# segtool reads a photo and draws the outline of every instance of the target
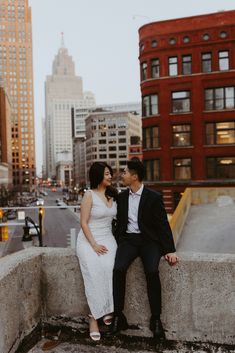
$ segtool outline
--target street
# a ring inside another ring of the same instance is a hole
[[[43,246],[54,247],[67,247],[67,235],[70,234],[71,229],[76,229],[77,234],[80,228],[79,217],[79,211],[74,212],[74,208],[66,209],[59,208],[56,203],[56,199],[60,198],[60,199],[64,198],[61,191],[54,192],[47,190],[49,196],[43,196],[44,201],[45,211],[43,219]],[[8,224],[19,222],[23,225],[9,226],[9,240],[4,244],[4,248],[2,250],[2,255],[6,255],[20,250],[23,248],[22,241],[24,221],[13,220]],[[26,216],[30,217],[37,225],[39,224],[38,217],[38,209],[28,208],[24,210]],[[46,208],[48,206],[52,206],[56,208]]]

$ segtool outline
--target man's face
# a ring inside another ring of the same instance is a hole
[[[134,180],[135,179],[134,175],[135,176],[133,173],[132,175],[126,166],[123,172],[121,177],[122,181],[125,186],[130,186]]]

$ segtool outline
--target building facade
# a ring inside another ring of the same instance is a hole
[[[176,206],[181,194],[187,186],[223,186],[235,183],[235,34],[234,11],[224,11],[206,15],[156,22],[145,25],[139,29],[140,49],[140,67],[142,102],[143,146],[143,157],[147,172],[147,183],[157,189],[162,190],[167,211],[172,212]]]
[[[142,141],[141,120],[140,114],[126,112],[108,112],[101,109],[97,109],[86,118],[86,182],[88,181],[88,177],[87,173],[92,163],[96,161],[100,161],[107,162],[112,168],[114,172],[114,178],[118,183],[118,174],[125,166],[129,156],[129,147],[131,143],[131,136],[137,136]]]
[[[82,78],[75,75],[75,66],[71,56],[69,56],[68,51],[64,46],[63,36],[62,38],[61,46],[53,62],[52,75],[47,76],[45,87],[46,115],[46,176],[55,179],[57,178],[56,173],[56,165],[59,161],[57,156],[62,152],[66,151],[69,153],[73,154],[72,124],[71,113],[72,107],[76,112],[76,109],[81,109],[96,105],[94,95],[90,92],[83,92],[83,87]],[[85,120],[81,120],[80,115],[74,123],[76,128],[81,125],[84,132]]]
[[[12,187],[12,155],[11,134],[11,110],[9,98],[5,91],[3,87],[0,86],[0,190],[3,185],[7,189]]]
[[[34,110],[33,87],[32,39],[31,9],[28,4],[28,0],[21,0],[9,1],[5,0],[0,2],[0,74],[11,101],[11,126],[13,177],[13,181],[15,188],[20,190],[32,188],[35,182],[35,149],[34,126]]]

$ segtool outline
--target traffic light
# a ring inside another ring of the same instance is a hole
[[[43,219],[45,213],[45,209],[41,207],[39,209],[39,217],[40,215]]]
[[[0,241],[7,241],[8,239],[8,226],[0,226]],[[4,213],[3,209],[0,209],[0,223],[4,222],[3,221]]]

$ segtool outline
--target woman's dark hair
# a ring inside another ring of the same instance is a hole
[[[104,162],[94,162],[91,166],[89,171],[90,187],[92,189],[96,189],[101,182],[102,182],[104,178],[104,174],[105,168],[108,168],[110,172],[111,176],[113,176],[113,172],[112,168],[106,163]],[[118,193],[116,189],[112,186],[109,186],[106,188],[105,195],[108,198],[113,197],[115,200],[116,198]]]
[[[137,174],[139,181],[143,181],[145,174],[145,168],[143,164],[137,157],[133,158],[127,162],[127,167],[130,172],[130,173]]]

